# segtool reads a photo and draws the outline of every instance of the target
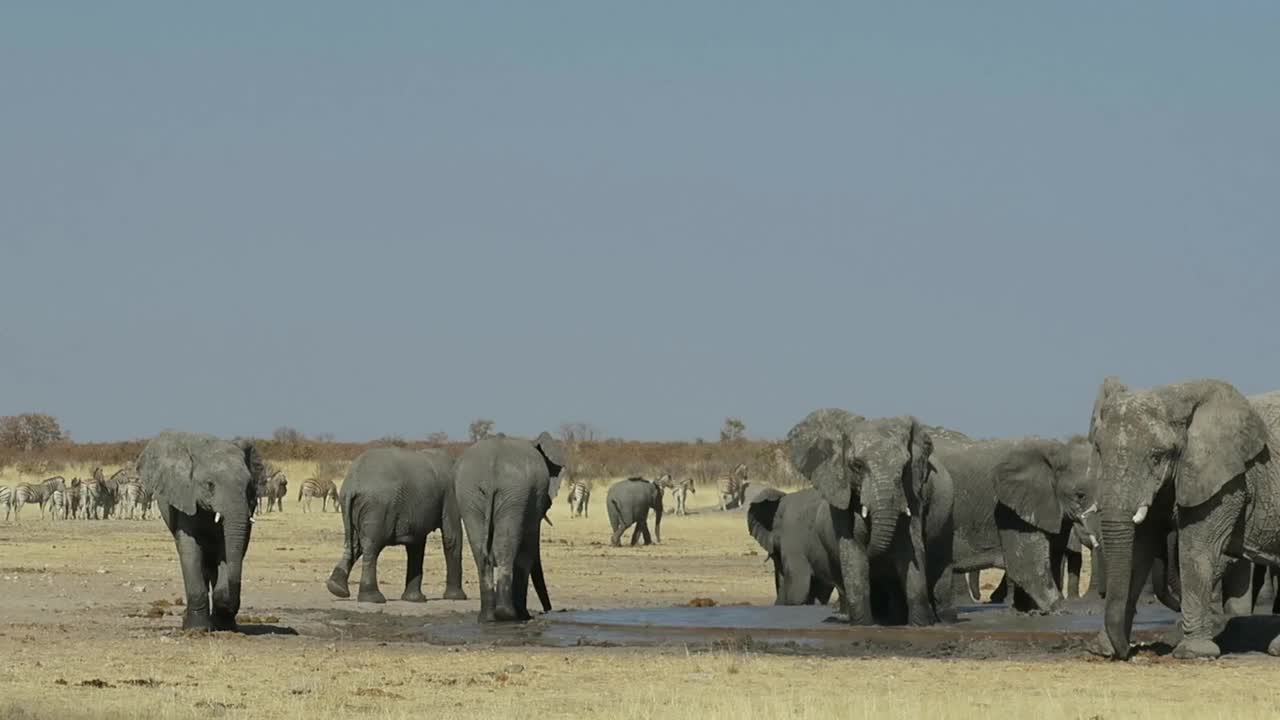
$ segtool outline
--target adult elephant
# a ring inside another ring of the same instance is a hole
[[[208,435],[164,431],[146,445],[137,463],[142,484],[158,502],[160,514],[175,540],[186,594],[183,629],[235,630],[235,619],[241,603],[242,565],[250,540],[252,515],[256,501],[255,485],[264,476],[264,464],[252,444],[239,445]]]
[[[406,547],[407,559],[405,587],[400,599],[411,602],[426,602],[421,589],[427,535],[439,529],[441,533],[446,569],[445,599],[466,600],[462,586],[462,527],[455,490],[454,461],[446,450],[436,449],[417,451],[395,448],[377,448],[362,453],[350,467],[338,499],[342,511],[344,534],[343,554],[325,586],[337,597],[349,598],[348,577],[354,563],[363,556],[362,574],[357,599],[361,602],[384,603],[386,599],[379,589],[377,579],[377,561],[386,546],[401,545]]]
[[[563,446],[545,431],[535,441],[506,437],[486,438],[472,445],[461,456],[456,467],[456,490],[463,521],[477,567],[481,594],[480,622],[530,620],[527,604],[528,587],[531,580],[545,613],[551,609],[540,556],[540,525],[558,489],[558,477],[566,461]]]
[[[793,466],[811,482],[828,505],[840,571],[842,608],[851,624],[887,623],[933,624],[939,617],[933,595],[947,602],[942,612],[949,613],[951,583],[950,566],[929,571],[924,505],[929,479],[938,477],[937,467],[931,463],[932,439],[912,416],[869,420],[839,409],[823,409],[810,414],[788,432],[786,443]],[[937,517],[950,516],[950,504],[938,499]],[[873,604],[872,585],[880,588]]]
[[[1250,564],[1239,559],[1280,566],[1280,467],[1272,457],[1273,431],[1263,419],[1280,417],[1280,393],[1248,400],[1230,384],[1216,380],[1197,380],[1132,391],[1114,378],[1105,379],[1091,417],[1090,438],[1096,456],[1090,466],[1100,486],[1099,503],[1106,567],[1106,623],[1094,651],[1121,659],[1127,657],[1136,602],[1154,557],[1164,547],[1171,528],[1177,532],[1177,570],[1180,589],[1182,638],[1172,653],[1179,658],[1213,658],[1221,653],[1213,638],[1222,627],[1221,604],[1233,615],[1251,611]],[[1280,655],[1280,638],[1268,650]]]
[[[634,525],[630,544],[634,546],[642,536],[645,545],[651,544],[656,537],[656,542],[661,543],[661,524],[663,513],[664,487],[657,482],[652,482],[640,477],[632,477],[614,484],[609,488],[606,498],[607,512],[612,529],[611,544],[615,547],[620,546],[622,536],[626,529]],[[655,516],[653,537],[649,534],[648,517],[651,509]]]
[[[1023,611],[1052,612],[1061,606],[1060,568],[1074,523],[1087,544],[1096,547],[1096,531],[1089,529],[1096,491],[1088,482],[1089,444],[1081,438],[1068,443],[1038,438],[1020,438],[977,441],[941,441],[935,444],[934,455],[950,473],[955,486],[955,516],[954,567],[957,572],[968,573],[989,568],[1003,568],[1017,589],[1014,606]]]

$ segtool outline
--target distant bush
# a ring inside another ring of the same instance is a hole
[[[470,438],[474,442],[490,436],[495,423],[490,419],[485,419],[481,418],[471,422],[468,429]]]
[[[40,451],[61,443],[69,442],[70,438],[57,419],[51,415],[40,413],[25,413],[19,415],[0,417],[0,444],[6,448],[24,452]]]

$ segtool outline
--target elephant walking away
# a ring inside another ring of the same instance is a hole
[[[1220,607],[1228,614],[1246,614],[1252,610],[1251,563],[1280,566],[1280,462],[1275,457],[1280,405],[1280,392],[1246,399],[1236,388],[1219,380],[1194,380],[1143,390],[1130,390],[1113,377],[1103,382],[1093,409],[1089,436],[1096,456],[1089,469],[1097,478],[1106,578],[1106,621],[1093,649],[1100,654],[1122,659],[1128,656],[1136,601],[1154,559],[1165,546],[1170,532],[1176,532],[1177,560],[1175,569],[1180,594],[1182,638],[1172,653],[1178,658],[1215,658],[1221,651],[1214,638],[1226,623]],[[1279,637],[1268,647],[1271,654],[1280,654]]]
[[[1038,438],[1024,438],[977,441],[941,441],[935,444],[934,455],[949,472],[955,485],[955,523],[954,564],[957,571],[964,573],[990,568],[1003,568],[1017,587],[1014,606],[1020,610],[1047,612],[1057,610],[1062,600],[1060,567],[1074,527],[1089,546],[1097,546],[1096,533],[1092,529],[1096,488],[1088,483],[1089,445],[1082,438],[1068,443]]]
[[[788,432],[786,445],[794,467],[811,482],[826,503],[831,520],[835,561],[839,568],[842,609],[852,624],[870,623],[927,625],[953,616],[952,579],[953,496],[949,473],[931,458],[932,441],[922,425],[910,417],[869,420],[842,410],[828,409],[813,412]],[[801,578],[785,597],[790,599],[803,594]]]
[[[357,599],[361,602],[383,603],[387,600],[378,587],[377,564],[383,548],[394,545],[405,546],[408,556],[405,585],[401,599],[410,602],[426,602],[421,589],[427,536],[432,532],[441,530],[446,569],[445,599],[467,599],[462,587],[462,527],[455,489],[454,462],[445,449],[415,451],[397,448],[377,448],[362,453],[351,466],[339,494],[344,533],[343,554],[325,585],[332,594],[342,598],[349,597],[348,578],[354,563],[363,557],[362,573]]]
[[[143,487],[156,499],[161,516],[173,536],[178,554],[186,595],[183,629],[233,630],[241,601],[243,560],[250,542],[252,515],[256,501],[255,485],[265,474],[263,462],[252,444],[239,445],[206,435],[164,431],[146,445],[137,463]]]
[[[560,473],[566,462],[563,446],[545,431],[534,441],[508,437],[493,437],[480,440],[465,450],[456,465],[456,489],[463,522],[476,564],[481,594],[480,622],[531,620],[527,606],[528,588],[531,581],[545,613],[551,609],[540,553],[541,524],[557,492]]]
[[[626,529],[634,525],[630,543],[633,547],[642,537],[645,545],[651,545],[655,537],[657,542],[661,543],[661,523],[663,515],[663,503],[664,489],[662,485],[656,482],[651,482],[641,477],[633,477],[621,481],[610,487],[606,496],[607,510],[612,530],[611,545],[617,548],[621,543],[621,538]],[[655,516],[653,537],[649,533],[648,518],[651,509]]]

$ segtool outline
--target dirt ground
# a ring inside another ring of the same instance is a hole
[[[28,507],[21,523],[0,523],[0,718],[151,717],[306,718],[340,716],[395,718],[434,714],[476,717],[748,718],[907,717],[971,718],[975,712],[1009,711],[1019,716],[1059,718],[1168,717],[1276,717],[1280,710],[1274,679],[1280,662],[1259,654],[1234,655],[1211,663],[1183,663],[1149,652],[1125,664],[1100,661],[1071,648],[1042,655],[899,657],[890,652],[857,657],[764,651],[748,642],[643,647],[559,646],[529,641],[526,629],[474,630],[474,567],[468,552],[463,558],[470,601],[391,602],[378,607],[332,598],[322,585],[341,551],[341,519],[336,513],[303,513],[290,496],[284,511],[259,518],[249,553],[239,634],[189,635],[179,631],[181,586],[173,543],[159,520],[48,521]],[[772,603],[772,574],[739,513],[710,512],[711,497],[693,496],[695,515],[665,518],[661,546],[609,548],[602,487],[596,488],[593,516],[571,520],[562,496],[550,515],[555,527],[544,528],[544,559],[555,610],[668,607],[707,597],[720,605]],[[386,596],[399,597],[405,553],[393,548],[384,554],[380,574]],[[430,541],[424,591],[437,597],[444,587],[439,542]],[[983,578],[988,590],[999,572]]]

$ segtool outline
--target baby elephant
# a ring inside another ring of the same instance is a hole
[[[461,553],[462,549],[461,520],[454,485],[454,462],[445,450],[414,451],[396,448],[380,448],[367,451],[358,457],[351,467],[339,493],[339,504],[342,510],[344,534],[344,552],[327,583],[328,590],[337,597],[349,598],[348,577],[356,559],[364,558],[358,597],[359,602],[382,603],[386,601],[378,586],[376,565],[381,551],[388,545],[406,545],[408,557],[405,587],[401,600],[413,602],[426,602],[421,589],[426,539],[431,532],[441,529],[446,567],[445,599],[467,599],[462,587]]]
[[[654,538],[659,544],[661,540],[660,530],[663,512],[663,487],[638,476],[617,483],[608,490],[606,503],[609,519],[613,530],[611,544],[616,547],[621,545],[621,536],[629,526],[636,525],[630,541],[633,547],[642,536],[645,545],[651,544]],[[651,539],[647,521],[650,508],[655,512],[654,535]]]

